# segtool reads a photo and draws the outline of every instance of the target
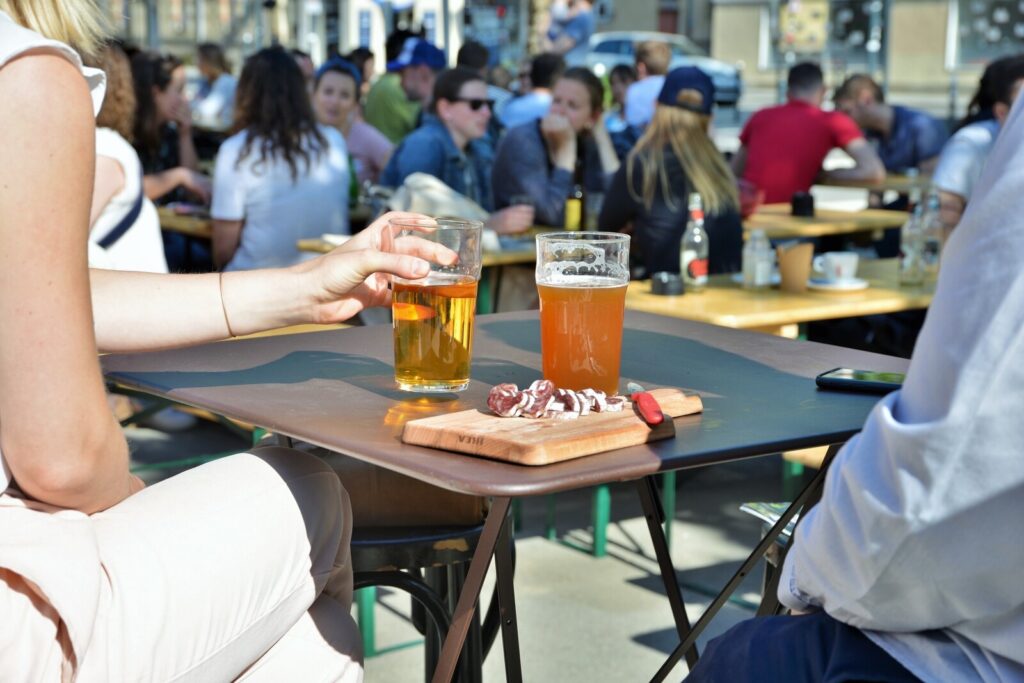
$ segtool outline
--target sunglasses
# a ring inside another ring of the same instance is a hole
[[[467,103],[469,107],[472,111],[477,111],[486,106],[493,111],[495,100],[491,99],[471,98],[456,98],[455,101]]]

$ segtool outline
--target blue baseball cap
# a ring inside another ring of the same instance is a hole
[[[707,115],[711,114],[714,101],[715,87],[710,77],[697,67],[688,66],[676,68],[667,74],[662,88],[657,99],[658,103],[676,107]],[[693,90],[699,92],[702,96],[702,102],[699,104],[687,102],[682,103],[677,100],[679,93],[685,90]]]
[[[448,65],[444,52],[426,40],[416,37],[411,37],[405,41],[402,51],[397,59],[387,63],[387,71],[396,72],[408,67],[414,66],[425,65],[436,71],[442,70]]]
[[[315,75],[315,81],[318,82],[324,74],[330,71],[338,71],[349,75],[354,79],[357,91],[362,84],[362,76],[357,67],[352,63],[338,56],[333,56],[321,65]]]

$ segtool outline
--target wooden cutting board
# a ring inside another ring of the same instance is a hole
[[[669,418],[652,429],[641,419],[628,401],[622,412],[592,413],[574,420],[514,418],[501,418],[486,410],[469,410],[413,420],[405,424],[401,440],[406,443],[448,450],[525,465],[544,465],[624,447],[674,437],[674,422]],[[675,417],[703,412],[702,402],[698,395],[686,396],[680,389],[663,388],[650,391],[666,416]]]

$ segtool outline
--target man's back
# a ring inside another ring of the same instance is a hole
[[[846,115],[836,112],[826,112],[806,102],[792,100],[785,104],[759,111],[748,121],[739,139],[747,151],[742,177],[764,191],[766,203],[788,202],[795,192],[807,191],[820,173],[823,161],[832,148],[844,148],[856,139],[864,137],[855,123]]]

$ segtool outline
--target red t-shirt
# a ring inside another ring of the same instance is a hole
[[[765,191],[765,203],[789,202],[795,192],[808,191],[821,170],[823,161],[832,148],[845,148],[849,143],[864,136],[852,119],[840,112],[828,112],[802,101],[791,100],[785,104],[758,111],[747,123],[739,138],[748,153],[743,178]]]

